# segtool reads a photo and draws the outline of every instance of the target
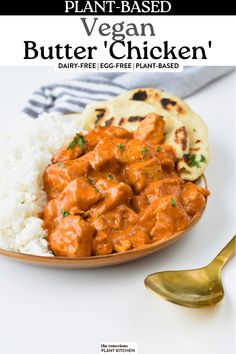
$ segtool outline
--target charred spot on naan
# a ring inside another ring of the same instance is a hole
[[[114,117],[111,117],[111,118],[105,121],[105,126],[111,126],[112,125],[114,121]]]
[[[166,111],[170,112],[175,111],[176,115],[180,117],[186,113],[186,110],[184,106],[181,102],[174,98],[168,97],[168,95],[166,92],[162,92],[159,90],[149,88],[145,89],[139,89],[136,91],[131,91],[132,96],[130,98],[131,100],[140,101],[145,101],[152,104],[155,103],[160,105],[160,107]]]
[[[177,115],[180,116],[185,114],[185,109],[183,107],[183,105],[182,107],[179,103],[176,108],[178,109],[176,109],[177,111]]]
[[[186,163],[188,163],[190,155],[185,153],[184,155],[183,153],[183,161]]]
[[[200,147],[191,147],[190,150],[190,152],[195,151],[195,152],[200,150]]]
[[[175,106],[177,102],[168,98],[162,98],[160,101],[163,108],[168,110],[169,109],[169,105],[174,106]]]
[[[131,99],[137,101],[145,101],[148,97],[148,95],[146,91],[144,90],[138,90],[138,91],[134,93]]]
[[[175,143],[181,146],[182,151],[185,151],[187,147],[187,132],[185,126],[184,126],[180,127],[181,128],[176,129],[175,133],[175,137],[174,139]]]
[[[160,101],[162,108],[168,111],[175,111],[178,116],[180,116],[184,114],[185,112],[185,110],[183,106],[178,102],[169,98],[162,98]]]
[[[118,125],[121,126],[125,123],[125,118],[120,118]]]
[[[145,119],[145,117],[143,116],[130,116],[128,119],[129,122],[139,122]]]
[[[97,108],[96,107],[95,112],[97,112],[96,117],[95,124],[96,126],[99,122],[104,116],[106,112],[106,109],[104,108]]]
[[[130,100],[139,101],[148,101],[152,100],[155,101],[160,100],[160,96],[159,91],[148,88],[146,89],[138,89],[138,90],[134,92],[134,91],[135,90],[131,91],[132,95],[130,98]]]
[[[185,180],[186,179],[188,180],[188,178],[186,178],[186,175],[187,177],[190,176],[191,174],[191,170],[184,167],[182,167],[178,169],[179,174],[185,177]]]

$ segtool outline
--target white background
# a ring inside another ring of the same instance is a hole
[[[205,309],[191,309],[179,307],[156,297],[145,289],[143,283],[145,276],[156,271],[199,267],[209,262],[234,234],[235,220],[235,75],[231,74],[211,84],[187,100],[193,109],[203,116],[209,128],[211,151],[211,161],[207,171],[208,182],[211,193],[206,211],[200,223],[180,241],[144,259],[128,264],[109,268],[89,270],[70,270],[42,268],[20,263],[0,257],[0,353],[5,354],[98,354],[100,342],[138,342],[139,354],[235,354],[234,344],[236,295],[234,273],[234,259],[227,265],[222,274],[225,291],[225,297],[222,303],[213,308]],[[42,84],[69,76],[55,73],[49,68],[12,68],[0,67],[0,92],[1,102],[0,127],[4,130],[4,123],[20,109],[32,91]]]

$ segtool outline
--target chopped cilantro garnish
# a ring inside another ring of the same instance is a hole
[[[201,154],[200,156],[200,160],[198,162],[196,159],[196,154],[192,154],[191,157],[190,155],[187,162],[190,167],[198,167],[198,168],[200,167],[200,163],[206,163],[206,159],[204,155]]]
[[[113,180],[113,176],[110,172],[107,177],[108,178],[106,179]]]
[[[188,164],[190,167],[200,167],[199,163],[196,159],[196,154],[193,154],[189,157]]]
[[[58,163],[57,164],[58,167],[63,167],[64,166],[64,162],[60,162]]]
[[[90,184],[93,185],[94,183],[93,179],[88,177],[87,179]]]
[[[148,147],[144,146],[141,148],[141,152],[144,158],[145,156],[146,158],[147,152],[147,148]]]
[[[170,205],[173,207],[177,206],[176,205],[175,200],[172,198],[170,198]]]
[[[119,143],[118,145],[117,143],[117,147],[121,152],[124,148],[124,144]]]
[[[85,141],[83,135],[81,135],[77,133],[76,134],[76,135],[72,142],[69,145],[66,150],[72,149],[73,148],[77,145],[79,145],[81,149],[83,149],[85,145]]]
[[[200,162],[202,162],[206,163],[206,160],[205,156],[201,154],[201,157]]]
[[[62,215],[64,216],[62,217],[66,217],[70,215],[70,213],[66,211],[62,208],[61,210],[60,210]]]
[[[161,146],[158,146],[156,149],[157,152],[161,152],[162,150]]]
[[[101,214],[97,214],[96,216],[97,218],[101,217]]]
[[[99,189],[97,188],[95,188],[95,191],[99,193],[100,193]]]

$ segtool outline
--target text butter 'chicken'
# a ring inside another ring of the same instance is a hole
[[[49,247],[55,256],[80,257],[98,255],[105,255],[144,247],[150,244],[169,237],[175,233],[187,228],[193,219],[200,215],[205,206],[208,191],[190,182],[185,183],[179,176],[175,168],[176,158],[172,147],[164,144],[164,121],[161,116],[154,114],[149,114],[140,124],[137,130],[132,133],[120,127],[110,126],[102,127],[98,126],[84,135],[78,133],[68,145],[59,150],[53,158],[52,163],[46,170],[44,176],[44,184],[49,201],[45,208],[43,217],[45,227],[48,232]]]

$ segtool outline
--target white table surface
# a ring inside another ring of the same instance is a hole
[[[5,354],[98,354],[99,342],[138,342],[139,354],[235,354],[234,342],[236,297],[235,284],[235,260],[231,261],[223,271],[223,280],[225,291],[225,297],[222,303],[211,309],[193,309],[183,308],[166,302],[147,291],[143,284],[144,277],[150,273],[163,270],[192,268],[202,266],[212,259],[234,234],[235,221],[235,75],[231,74],[207,87],[187,100],[194,110],[203,116],[209,127],[211,151],[212,158],[207,173],[209,188],[212,194],[209,200],[206,212],[199,224],[180,241],[146,258],[126,265],[94,270],[64,270],[43,268],[20,263],[0,257],[0,353]],[[32,91],[41,85],[62,78],[67,78],[73,75],[54,73],[51,68],[22,68],[0,67],[0,94],[1,104],[0,125],[2,130],[6,120],[12,115],[16,114]]]

